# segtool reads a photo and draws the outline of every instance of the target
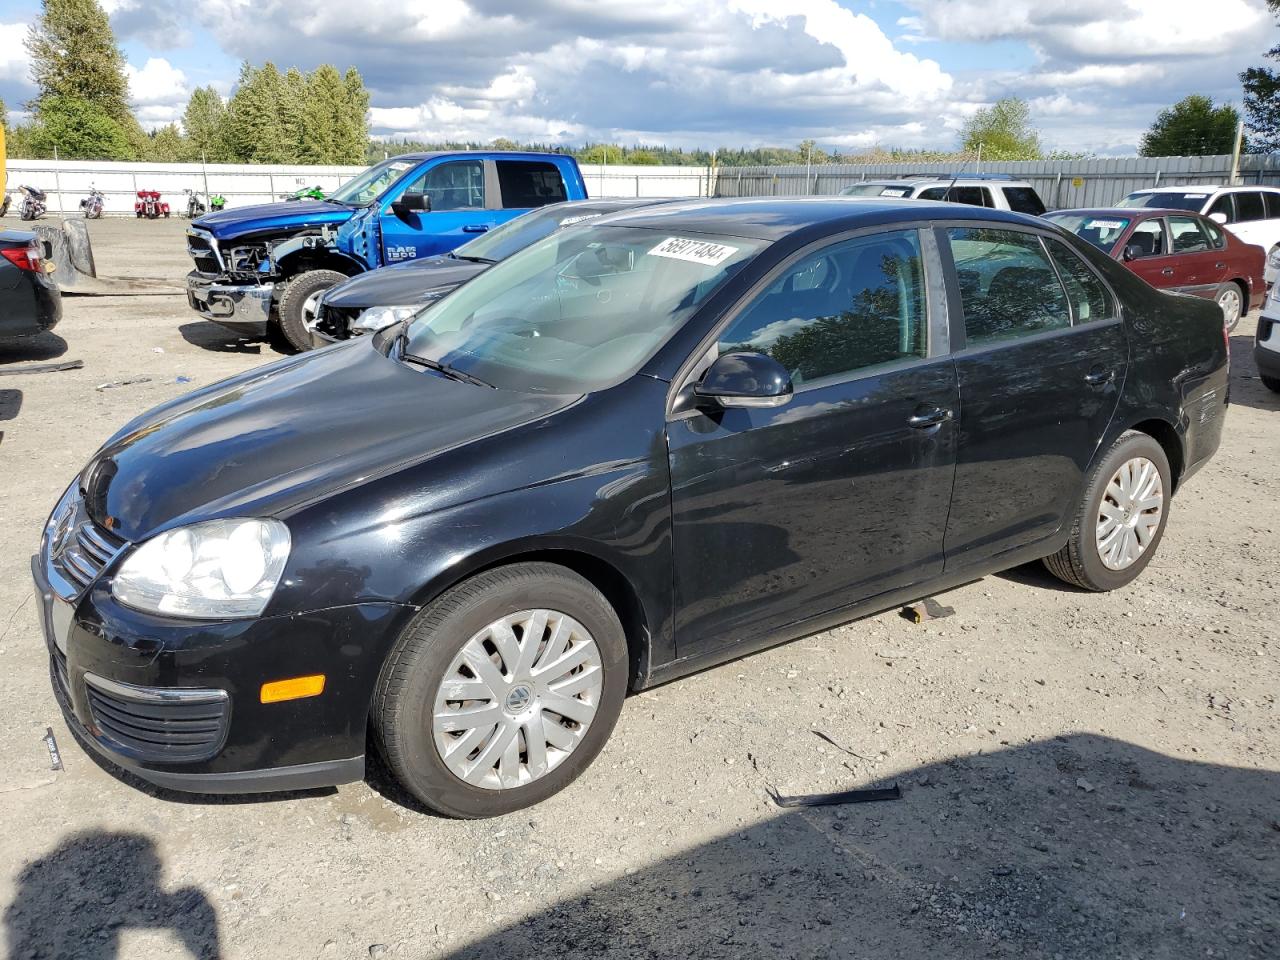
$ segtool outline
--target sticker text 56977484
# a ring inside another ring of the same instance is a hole
[[[649,251],[649,255],[681,260],[709,266],[719,265],[737,252],[738,248],[718,243],[674,237],[670,237],[660,243]]]

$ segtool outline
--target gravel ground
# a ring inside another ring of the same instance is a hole
[[[1280,618],[1276,547],[1280,530],[1280,399],[1260,386],[1252,360],[1252,317],[1233,338],[1232,404],[1221,453],[1177,498],[1160,554],[1136,585],[1109,596],[1074,592],[1029,566],[945,594],[955,616],[917,627],[890,611],[630,698],[607,750],[573,787],[537,808],[496,821],[455,823],[418,812],[375,770],[366,784],[268,798],[194,799],[138,786],[96,764],[69,736],[51,694],[27,567],[46,513],[71,476],[112,429],[157,402],[277,356],[193,318],[181,297],[68,298],[57,335],[0,347],[0,368],[25,359],[84,359],[84,370],[0,378],[0,528],[6,532],[0,563],[0,695],[6,722],[0,726],[0,904],[13,957],[411,957],[934,957],[1105,958],[1280,957]],[[92,224],[100,273],[180,277],[187,269],[180,222],[105,221]],[[898,782],[905,793],[896,803],[782,811],[767,794],[818,792]],[[51,773],[45,728],[56,734],[66,770]]]

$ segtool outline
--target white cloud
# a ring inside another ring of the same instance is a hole
[[[149,58],[141,68],[135,67],[132,63],[126,64],[125,71],[129,84],[131,100],[135,107],[135,113],[144,128],[151,129],[179,120],[190,95],[190,87],[185,73],[163,58]]]
[[[24,84],[28,83],[29,60],[24,44],[27,34],[27,23],[0,23],[0,81]]]

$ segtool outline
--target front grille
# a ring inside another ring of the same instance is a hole
[[[82,509],[74,508],[74,514],[67,520],[71,526],[69,534],[59,537],[52,547],[51,562],[53,567],[79,594],[95,580],[109,562],[115,557],[127,542],[100,527],[82,513]]]
[[[224,690],[136,687],[85,674],[85,689],[96,734],[116,750],[141,761],[178,762],[208,759],[217,753],[225,739],[229,718],[229,700]]]
[[[195,262],[195,268],[198,272],[218,275],[223,270],[217,252],[208,238],[197,234],[188,233],[187,240],[187,246],[188,252]]]

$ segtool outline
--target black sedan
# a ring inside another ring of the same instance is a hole
[[[319,347],[376,331],[407,318],[491,266],[560,229],[620,211],[674,201],[667,199],[628,199],[571,201],[545,206],[525,214],[444,255],[386,267],[350,278],[324,292],[310,329],[313,346]]]
[[[53,328],[61,318],[61,299],[58,287],[47,275],[43,244],[33,232],[3,229],[0,233],[0,339],[31,336]]]
[[[1227,347],[1220,310],[1211,302],[1161,295],[1090,245],[1036,218],[969,206],[829,198],[690,202],[634,211],[554,234],[496,265],[405,324],[244,373],[143,414],[109,439],[57,502],[34,561],[56,694],[80,739],[109,760],[163,786],[208,793],[311,787],[361,778],[369,741],[408,790],[434,809],[464,818],[502,814],[547,798],[582,773],[607,740],[627,693],[1037,558],[1068,583],[1093,591],[1123,588],[1149,564],[1167,527],[1172,495],[1217,450],[1227,407]]]

